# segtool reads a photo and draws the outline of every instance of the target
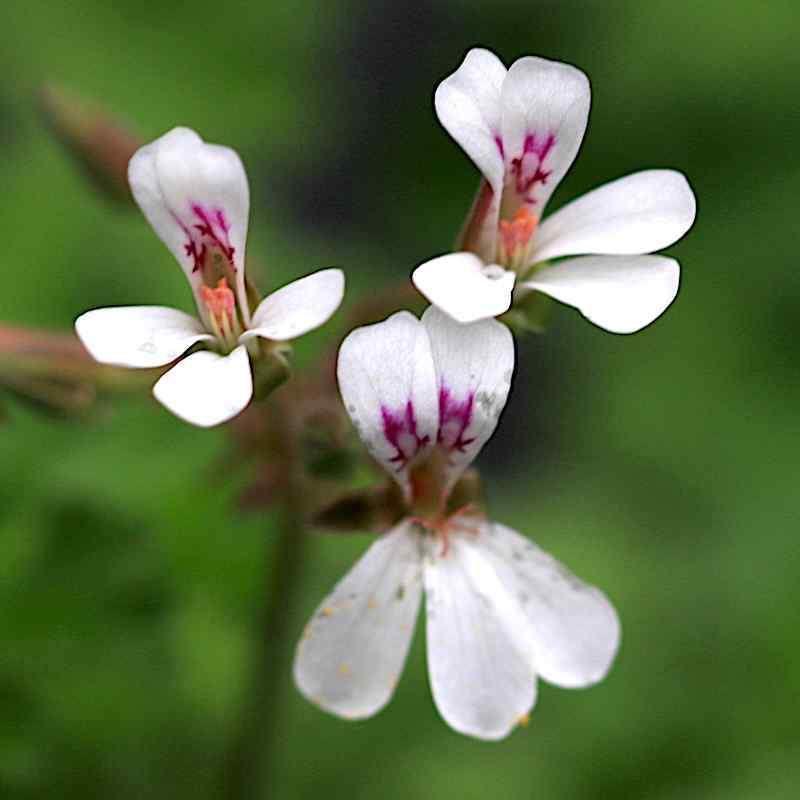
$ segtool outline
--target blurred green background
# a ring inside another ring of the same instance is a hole
[[[79,311],[98,305],[152,303],[192,307],[181,273],[139,214],[114,208],[92,191],[40,122],[32,97],[41,80],[56,80],[111,110],[149,140],[180,123],[239,150],[249,171],[253,200],[249,250],[268,266],[264,288],[334,263],[347,269],[350,302],[449,247],[477,183],[477,172],[436,123],[431,100],[434,87],[475,43],[493,48],[505,61],[533,53],[579,65],[593,80],[593,109],[582,153],[554,199],[553,208],[595,185],[645,167],[672,166],[687,173],[699,199],[698,222],[673,252],[683,265],[681,293],[673,307],[647,331],[628,338],[606,334],[561,308],[548,334],[521,342],[515,388],[500,429],[482,456],[493,517],[524,532],[614,599],[623,622],[624,646],[607,682],[589,691],[573,692],[543,686],[529,726],[500,744],[482,744],[453,734],[437,716],[430,699],[419,635],[393,703],[374,720],[351,724],[322,714],[294,692],[286,663],[280,718],[275,798],[645,798],[657,800],[796,798],[800,777],[800,555],[797,506],[800,377],[793,347],[800,328],[800,264],[797,257],[800,172],[800,18],[795,0],[758,2],[456,0],[411,4],[361,1],[313,3],[8,0],[0,11],[0,212],[4,273],[0,321],[68,330]],[[89,424],[53,422],[17,405],[0,438],[0,798],[205,798],[235,721],[246,677],[265,551],[274,542],[270,514],[238,514],[236,500],[250,473],[221,467],[227,434],[185,426],[142,395]],[[370,540],[359,537],[314,538],[291,635]],[[312,351],[344,323],[308,337]]]

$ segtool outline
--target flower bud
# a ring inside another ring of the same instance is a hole
[[[145,370],[135,373],[109,366],[100,365],[91,358],[75,336],[0,325],[0,391],[8,394],[42,412],[59,417],[83,417],[95,409],[102,395],[109,393],[141,390],[152,381],[154,370]]]
[[[394,482],[387,482],[379,486],[346,491],[315,512],[310,521],[311,525],[332,533],[370,532],[377,535],[385,532],[397,523],[407,512],[401,493]]]
[[[39,97],[42,114],[51,131],[81,168],[92,184],[107,198],[117,203],[132,204],[132,198],[127,179],[127,167],[131,157],[141,144],[140,140],[119,122],[104,111],[91,107],[56,85],[48,84],[41,89]]]

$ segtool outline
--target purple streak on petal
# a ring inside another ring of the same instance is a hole
[[[225,234],[227,235],[229,231],[229,225],[227,221],[223,211],[219,208],[215,210],[215,218],[218,225]]]
[[[555,138],[554,134],[549,134],[537,142],[535,134],[527,134],[524,144],[524,153],[531,152],[535,153],[543,161],[552,148],[555,142]]]
[[[394,412],[385,406],[381,406],[384,438],[395,448],[396,454],[389,460],[398,465],[398,471],[402,470],[406,465],[430,440],[429,435],[419,436],[417,429],[417,423],[412,401],[408,400],[404,408]]]
[[[470,444],[475,441],[474,437],[465,438],[466,431],[472,421],[475,393],[471,390],[465,399],[460,402],[452,398],[450,390],[443,385],[439,393],[439,428],[437,436],[438,443],[448,450],[456,450],[461,453]]]
[[[513,179],[516,192],[523,197],[525,203],[535,204],[536,200],[531,191],[538,185],[546,184],[552,170],[545,169],[543,165],[556,141],[555,135],[551,133],[539,138],[534,134],[527,134],[524,141],[523,150],[520,156],[511,160],[510,172]]]
[[[235,271],[234,256],[235,248],[230,244],[229,235],[229,226],[224,211],[219,208],[208,209],[198,203],[193,203],[190,208],[195,219],[200,221],[186,225],[173,215],[187,236],[188,241],[184,246],[186,254],[193,259],[194,264],[192,272],[202,271],[205,261],[210,249],[220,250],[230,264],[231,268]]]
[[[494,140],[502,157],[505,158],[505,154],[504,147],[502,139],[499,135],[495,135]]]

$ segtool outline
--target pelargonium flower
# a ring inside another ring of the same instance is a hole
[[[545,205],[575,159],[585,132],[590,104],[590,85],[585,74],[573,66],[536,57],[519,58],[508,70],[490,50],[472,49],[456,71],[440,83],[435,94],[435,109],[442,125],[481,171],[483,179],[459,244],[463,251],[437,257],[417,267],[412,281],[427,299],[461,322],[496,316],[510,309],[514,287],[541,292],[575,308],[596,325],[615,333],[632,333],[651,323],[668,307],[677,293],[680,269],[674,259],[649,254],[671,245],[686,233],[695,220],[695,197],[685,177],[675,170],[651,169],[629,175],[597,188],[542,220]]]
[[[139,368],[164,366],[181,357],[188,349],[199,344],[203,347],[182,359],[159,379],[152,390],[156,398],[178,417],[201,427],[213,426],[232,418],[247,406],[254,392],[250,360],[285,347],[284,343],[325,323],[338,307],[344,292],[344,275],[340,269],[325,269],[290,283],[259,302],[245,278],[245,250],[249,209],[249,187],[238,153],[224,146],[205,143],[195,131],[178,127],[137,151],[129,163],[129,181],[133,195],[148,221],[182,267],[194,293],[199,319],[179,310],[160,306],[109,307],[88,311],[75,320],[76,332],[92,356],[102,363]]]
[[[483,739],[500,739],[525,720],[535,701],[537,677],[563,687],[584,687],[604,678],[619,644],[619,623],[613,607],[601,592],[578,579],[524,536],[467,508],[447,510],[449,492],[493,432],[506,401],[514,365],[514,349],[509,329],[493,319],[462,326],[432,306],[420,319],[401,311],[383,322],[355,330],[341,344],[337,376],[345,407],[370,453],[403,489],[409,515],[374,543],[316,610],[298,646],[294,669],[295,680],[302,693],[325,710],[353,720],[376,714],[390,700],[407,655],[423,592],[426,599],[427,657],[433,698],[442,717],[456,731]]]

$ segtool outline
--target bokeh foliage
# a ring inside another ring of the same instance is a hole
[[[646,332],[629,338],[604,334],[563,308],[548,334],[521,342],[515,389],[498,433],[482,455],[493,516],[527,533],[614,599],[623,620],[625,644],[608,682],[586,693],[543,688],[529,726],[497,746],[453,735],[438,719],[429,698],[420,636],[393,704],[372,722],[346,723],[324,715],[293,692],[286,664],[286,703],[281,713],[280,797],[424,798],[501,797],[771,800],[795,797],[800,778],[797,698],[800,694],[800,549],[797,544],[798,368],[794,345],[800,311],[797,235],[800,122],[797,84],[800,19],[793,1],[557,1],[295,2],[6,2],[0,12],[0,211],[5,269],[0,320],[67,330],[78,312],[93,306],[150,302],[191,307],[181,273],[139,215],[114,208],[92,193],[35,116],[33,94],[41,80],[58,80],[127,120],[147,140],[180,122],[241,151],[253,186],[250,249],[269,269],[255,277],[264,289],[333,263],[346,268],[352,298],[408,274],[415,263],[448,247],[476,183],[476,172],[434,121],[431,90],[474,43],[491,47],[508,60],[529,52],[573,62],[589,73],[595,95],[589,130],[577,163],[553,200],[557,205],[593,186],[640,168],[671,165],[688,173],[699,199],[698,223],[673,252],[684,266],[681,294],[673,308]],[[63,424],[15,406],[0,436],[0,792],[3,798],[203,798],[238,710],[265,556],[273,539],[269,513],[237,514],[235,500],[250,476],[247,463],[232,469],[225,432],[191,430],[143,396],[88,424]],[[364,536],[315,539],[294,630],[369,541]],[[310,339],[306,356],[336,331],[336,323]]]

